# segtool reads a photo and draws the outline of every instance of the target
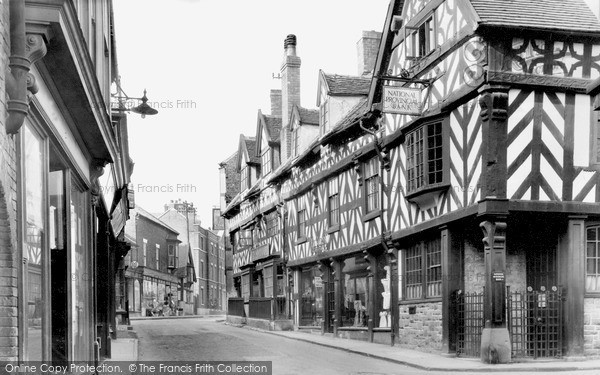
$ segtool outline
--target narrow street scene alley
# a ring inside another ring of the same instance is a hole
[[[262,331],[225,324],[224,317],[214,317],[174,319],[154,319],[134,320],[132,325],[139,339],[139,361],[272,361],[273,375],[313,374],[318,375],[333,375],[350,374],[372,375],[453,374],[465,373],[464,370],[453,372],[423,370],[376,358],[370,358],[364,355],[293,339]],[[598,374],[597,370],[556,372],[560,374],[576,374],[587,375]],[[495,374],[508,374],[543,373],[538,370],[529,372],[518,371],[502,372],[494,371]],[[486,374],[490,371],[474,372],[468,374]],[[302,334],[309,338],[312,334]],[[388,346],[380,345],[383,349]],[[339,339],[343,342],[348,340]]]

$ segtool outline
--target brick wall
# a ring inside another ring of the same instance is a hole
[[[592,357],[600,357],[600,298],[584,298],[584,355]]]
[[[405,347],[428,352],[435,352],[441,350],[442,330],[442,302],[433,302],[431,303],[422,303],[411,305],[401,305],[399,311],[400,316],[399,329],[399,345]],[[414,314],[409,314],[409,308],[413,305],[416,309]]]
[[[375,66],[377,56],[379,49],[380,40],[382,35],[380,32],[372,31],[362,31],[362,37],[357,44],[358,66],[358,75],[372,73]]]
[[[5,128],[5,121],[7,117],[5,88],[6,76],[6,69],[10,52],[9,29],[9,1],[0,2],[0,68],[0,120],[0,361],[16,361],[18,356],[18,291],[17,287],[18,263],[15,258],[16,236],[16,160],[14,139],[6,135]]]

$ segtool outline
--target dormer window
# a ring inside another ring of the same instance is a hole
[[[320,123],[322,130],[322,134],[325,134],[330,129],[330,125],[328,120],[329,116],[329,105],[328,100],[326,100],[321,104],[320,109]]]
[[[240,175],[240,190],[243,191],[247,189],[248,188],[249,180],[249,169],[247,165],[246,165],[241,168]]]
[[[300,147],[299,145],[300,141],[300,134],[299,136],[300,131],[300,127],[297,125],[296,125],[293,130],[293,146],[294,156],[298,156],[299,155]]]
[[[265,176],[269,174],[272,170],[272,152],[270,148],[267,148],[263,153],[261,156],[262,171],[262,175]]]
[[[434,50],[437,46],[436,31],[435,14],[430,15],[432,16],[427,17],[423,23],[415,27],[406,26],[406,34],[405,38],[406,54],[407,59],[418,59],[424,57]]]

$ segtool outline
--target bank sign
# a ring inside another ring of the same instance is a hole
[[[412,88],[393,86],[383,86],[383,112],[388,113],[410,115],[421,115],[422,109],[421,90],[417,88]]]

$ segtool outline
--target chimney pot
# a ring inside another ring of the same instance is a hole
[[[296,46],[297,42],[296,36],[294,34],[290,34],[285,38],[284,43],[284,48],[287,49],[289,45],[290,46]]]

